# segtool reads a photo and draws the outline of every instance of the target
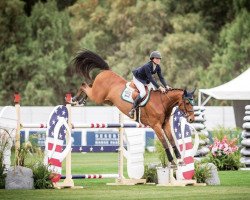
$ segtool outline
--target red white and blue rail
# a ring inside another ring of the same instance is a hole
[[[145,128],[148,127],[144,125],[139,123],[90,123],[88,124],[72,124],[72,128]]]
[[[81,128],[149,128],[149,127],[143,124],[139,123],[90,123],[78,124],[74,123],[76,124],[72,124],[72,129]],[[27,124],[23,124],[22,122],[21,127],[22,128],[46,128],[48,127],[46,123],[41,123]]]
[[[72,175],[72,179],[96,179],[111,178],[117,178],[120,176],[117,174],[81,174],[77,175]],[[65,179],[66,177],[67,176],[63,175],[62,174],[61,179]]]

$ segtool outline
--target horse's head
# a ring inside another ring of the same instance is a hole
[[[183,100],[179,101],[178,105],[179,109],[183,112],[188,122],[193,122],[194,120],[194,110],[193,108],[194,104],[194,100],[193,95],[195,91],[195,89],[191,92],[187,92],[189,91],[184,90],[182,97],[182,99]]]

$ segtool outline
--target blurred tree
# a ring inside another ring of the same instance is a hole
[[[206,69],[209,65],[211,58],[212,54],[210,44],[208,38],[209,33],[205,28],[203,20],[199,14],[191,14],[191,13],[183,16],[179,15],[173,16],[170,21],[173,27],[173,33],[169,34],[165,36],[163,41],[159,47],[161,50],[164,57],[162,60],[162,65],[166,67],[164,67],[164,74],[166,74],[169,81],[169,84],[173,87],[186,88],[190,88],[198,87],[199,83],[197,77],[197,71],[199,68]]]
[[[34,7],[30,19],[32,31],[32,41],[29,41],[29,49],[31,52],[32,60],[27,68],[28,73],[32,75],[24,91],[23,104],[36,105],[55,105],[63,102],[63,98],[65,94],[67,86],[65,74],[68,64],[70,48],[71,33],[69,25],[69,17],[67,12],[59,12],[55,1],[50,1],[46,3],[37,3]]]
[[[237,67],[242,71],[249,67],[249,0],[230,0],[226,1],[206,0],[143,0],[71,0],[67,1],[63,0],[1,0],[0,5],[0,19],[1,23],[0,32],[0,56],[1,60],[0,67],[1,76],[0,83],[0,104],[6,104],[15,90],[25,94],[22,102],[27,105],[49,105],[61,103],[66,91],[76,92],[76,87],[84,80],[77,75],[69,64],[70,61],[78,50],[86,48],[99,54],[107,61],[113,70],[129,81],[132,77],[132,69],[141,65],[148,61],[150,52],[154,50],[160,50],[163,56],[162,63],[163,73],[171,86],[183,88],[204,87],[212,87],[229,80],[239,74]]]
[[[215,46],[215,53],[212,62],[209,67],[207,72],[201,73],[200,77],[205,77],[201,81],[204,87],[214,87],[226,82],[232,79],[250,67],[250,39],[249,35],[250,29],[250,13],[246,10],[242,10],[237,16],[235,20],[231,23],[224,27],[220,34],[220,38],[218,46]]]
[[[6,104],[9,100],[14,91],[19,91],[22,95],[22,105],[55,105],[63,102],[65,91],[67,87],[65,75],[69,58],[71,34],[69,23],[69,15],[65,12],[58,12],[55,0],[44,4],[40,2],[35,5],[29,18],[26,17],[22,9],[22,2],[18,0],[19,6],[15,0],[11,0],[12,4],[7,5],[12,11],[10,14],[11,17],[6,17],[5,23],[6,22],[10,24],[5,26],[10,36],[13,35],[13,38],[7,39],[3,42],[4,51],[1,52],[1,77],[0,91],[1,93],[1,104]],[[19,8],[19,12],[14,12],[15,5]],[[14,19],[9,23],[9,18]]]
[[[0,19],[1,23],[0,30],[0,77],[0,105],[12,104],[12,96],[15,91],[19,91],[19,88],[25,88],[25,81],[21,81],[22,79],[28,81],[29,77],[26,73],[26,63],[30,61],[30,59],[25,52],[28,47],[27,47],[26,43],[29,39],[31,35],[31,30],[30,23],[28,23],[28,19],[25,14],[23,10],[24,3],[18,0],[4,0],[0,2]]]

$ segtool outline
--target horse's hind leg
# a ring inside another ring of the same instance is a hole
[[[82,84],[78,90],[77,93],[72,99],[73,102],[78,102],[78,104],[83,105],[87,104],[86,103],[87,97],[88,99],[88,93],[87,95],[86,90],[87,86],[89,88],[87,84],[86,83],[82,83]]]
[[[72,97],[72,101],[74,102],[78,102],[79,101],[81,96],[82,96],[82,93],[84,93],[84,83],[83,83],[78,90],[75,96]]]
[[[79,105],[83,105],[84,106],[86,104],[88,96],[85,94],[86,95],[82,95],[84,96],[78,101]]]

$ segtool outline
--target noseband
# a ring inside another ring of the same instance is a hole
[[[182,99],[181,105],[183,102],[184,106],[184,115],[186,118],[190,116],[192,112],[193,113],[194,113],[194,109],[192,107],[192,110],[188,110],[186,106],[185,100],[188,100],[191,105],[194,106],[194,100],[191,98],[185,97],[183,94]]]

